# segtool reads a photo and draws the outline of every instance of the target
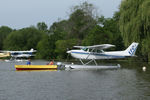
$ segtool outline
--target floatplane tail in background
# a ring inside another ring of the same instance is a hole
[[[30,50],[30,52],[36,52],[36,49],[35,51],[32,47]]]
[[[117,59],[129,57],[135,57],[135,53],[137,49],[138,45],[138,43],[134,42],[125,50],[121,51],[112,51],[106,52],[102,50],[107,49],[113,47],[114,47],[114,45],[108,44],[97,45],[91,46],[75,46],[73,47],[81,49],[79,50],[71,50],[67,51],[67,53],[71,54],[71,56],[80,60],[83,65],[84,63],[84,65],[88,64],[93,61],[94,61],[97,66],[97,64],[95,60],[104,59]],[[89,62],[85,64],[82,60],[90,60]]]

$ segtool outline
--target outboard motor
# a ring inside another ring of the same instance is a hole
[[[62,62],[57,62],[57,67],[58,65],[57,69],[60,70],[65,70],[65,65],[62,64]]]

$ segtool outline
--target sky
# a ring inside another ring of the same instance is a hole
[[[27,27],[34,25],[35,27],[38,22],[44,22],[49,26],[58,21],[59,20],[67,19],[69,15],[71,12],[71,8],[76,5],[79,5],[85,1],[89,2],[87,3],[92,3],[97,9],[98,14],[101,15],[105,16],[106,18],[111,17],[112,17],[115,11],[118,11],[119,6],[121,2],[121,0],[0,0],[0,26],[7,26],[14,29],[19,29]]]

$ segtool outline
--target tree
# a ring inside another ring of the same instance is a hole
[[[101,18],[103,19],[102,23],[103,21],[103,29],[106,31],[111,33],[112,34],[112,38],[110,38],[110,43],[114,45],[116,45],[115,51],[116,50],[121,50],[125,49],[123,39],[120,32],[119,27],[119,23],[118,25],[119,21],[119,16],[120,16],[119,12],[116,12],[113,17],[114,18]]]
[[[61,20],[63,21],[56,22],[55,21],[51,27],[50,27],[49,31],[49,35],[50,35],[54,34],[58,36],[55,38],[60,39],[65,39],[69,37],[67,35],[69,34],[67,34],[69,30],[70,30],[69,25],[67,20]]]
[[[147,54],[145,56],[145,51],[141,50],[138,51],[142,51],[144,52],[140,52],[143,56],[148,57],[149,61],[150,59],[150,53],[149,48],[148,44],[149,45],[147,41],[149,41],[150,39],[150,11],[150,1],[148,0],[123,0],[120,7],[120,18],[119,23],[121,34],[123,38],[126,47],[127,46],[132,42],[135,41],[135,42],[139,42],[141,45],[142,43],[141,48],[145,50],[146,50]]]
[[[38,41],[37,48],[37,52],[38,50],[37,55],[36,57],[42,59],[49,59],[50,58],[50,54],[53,48],[51,48],[51,44],[50,46],[49,42],[50,44],[49,37],[45,35],[41,41],[39,43]],[[51,56],[53,56],[52,54]]]
[[[101,16],[98,20],[98,25],[96,25],[89,33],[88,31],[88,35],[84,39],[82,43],[82,45],[89,45],[104,44],[108,43],[116,45],[116,46],[115,50],[119,50],[124,49],[124,46],[122,38],[120,35],[120,33],[118,23],[119,19],[118,21],[118,14],[117,14],[112,18],[106,18],[103,16]]]
[[[96,21],[95,17],[92,16],[94,16],[93,11],[94,13],[94,6],[91,4],[89,4],[86,2],[82,3],[81,5],[77,6],[76,5],[73,9],[73,11],[70,15],[69,19],[69,23],[70,29],[69,34],[71,38],[74,37],[78,39],[80,40],[78,41],[81,41],[96,24],[97,24]]]
[[[45,31],[46,32],[48,27],[44,22],[41,22],[37,23],[37,26],[38,30]]]
[[[28,28],[26,28],[11,32],[12,33],[8,35],[4,42],[4,49],[11,50],[28,50],[32,48],[36,49],[37,44],[42,38],[45,33],[42,32],[37,30],[37,29],[30,27]]]
[[[8,35],[12,32],[12,29],[6,26],[1,26],[0,29],[0,50],[3,49],[3,42]]]
[[[112,33],[106,30],[104,30],[104,28],[98,25],[94,27],[89,33],[83,41],[82,44],[85,45],[95,45],[102,44],[111,43],[112,35]]]
[[[56,41],[56,47],[55,51],[58,55],[57,58],[59,59],[63,59],[67,57],[66,50],[67,52],[67,47],[68,49],[72,47],[76,44],[77,44],[77,40],[75,39],[69,39],[67,40],[60,40]]]

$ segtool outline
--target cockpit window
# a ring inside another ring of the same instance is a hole
[[[89,48],[84,48],[81,50],[87,51],[88,49]]]
[[[97,53],[103,53],[103,50],[97,50]]]
[[[89,48],[91,49],[86,48],[82,48],[82,50],[90,52],[101,53],[105,52],[102,50],[97,49],[93,49]]]
[[[97,49],[92,50],[94,49],[89,49],[89,52],[102,53],[105,51]]]

